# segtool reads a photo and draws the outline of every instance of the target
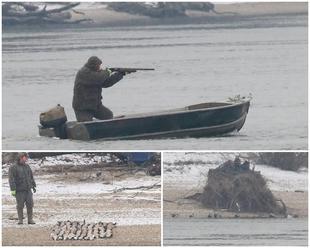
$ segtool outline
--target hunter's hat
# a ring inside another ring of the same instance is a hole
[[[86,65],[88,66],[86,67],[92,68],[96,68],[97,66],[102,64],[102,61],[96,56],[91,56],[88,60]]]
[[[19,159],[23,157],[24,156],[28,157],[28,154],[25,152],[18,152],[16,156],[16,160],[19,161]]]

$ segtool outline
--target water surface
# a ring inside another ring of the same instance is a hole
[[[212,246],[223,245],[227,246],[230,245],[239,246],[243,245],[252,246],[306,246],[308,243],[308,223],[307,219],[180,219],[182,218],[175,219],[169,218],[164,220],[164,245],[177,245],[181,246],[200,245]]]

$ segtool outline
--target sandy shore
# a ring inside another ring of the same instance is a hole
[[[222,4],[216,4],[215,9],[219,12],[235,12],[239,15],[245,16],[256,15],[265,15],[286,14],[295,14],[299,13],[302,14],[306,14],[308,10],[307,2],[301,2],[297,3],[291,2],[283,2],[279,3],[273,2],[258,2],[254,3],[244,3]]]
[[[82,240],[84,241],[53,241],[50,237],[50,231],[48,227],[40,228],[33,226],[29,227],[28,225],[25,225],[24,228],[3,228],[2,233],[2,245],[7,246],[36,246],[40,245],[41,246],[45,245],[49,246],[53,246],[57,245],[62,246],[105,246],[109,245],[122,246],[160,246],[160,239],[161,229],[160,225],[145,225],[123,226],[118,227],[113,230],[113,237],[109,239],[96,240],[90,241]]]
[[[225,210],[220,211],[211,209],[207,209],[198,202],[194,200],[184,199],[185,193],[184,189],[179,190],[165,185],[164,190],[164,217],[172,217],[195,218],[207,218],[209,214],[213,215],[216,211],[223,218],[234,218],[236,213],[232,212],[224,211]],[[278,191],[273,193],[276,197],[282,199],[286,206],[289,215],[292,216],[296,215],[301,218],[308,218],[308,192],[280,192]],[[238,213],[240,218],[244,218],[269,217],[269,213]]]
[[[282,199],[286,205],[288,212],[288,214],[292,215],[296,214],[300,217],[308,217],[308,192],[289,192],[277,191],[272,193],[277,197],[275,198]]]
[[[91,18],[95,25],[101,24],[102,25],[123,25],[146,24],[159,24],[162,22],[166,23],[175,19],[179,20],[180,22],[185,21],[190,22],[196,19],[207,17],[211,21],[213,16],[217,19],[222,17],[225,18],[232,16],[238,18],[254,16],[277,15],[306,14],[308,11],[307,2],[297,3],[288,2],[278,3],[272,2],[270,3],[241,3],[223,4],[215,3],[215,10],[222,14],[217,14],[212,12],[192,11],[187,11],[188,17],[178,18],[168,18],[164,20],[156,18],[152,18],[140,15],[134,15],[122,12],[118,12],[108,9],[103,5],[99,5],[95,8],[84,9],[82,5],[76,9],[85,13],[85,15],[80,15],[72,12],[73,20],[84,18]]]

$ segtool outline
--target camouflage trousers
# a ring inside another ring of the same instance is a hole
[[[92,110],[86,111],[88,110],[83,111],[79,110],[74,110],[75,112],[76,118],[78,122],[92,121],[93,119],[94,118],[102,120],[111,119],[113,118],[113,112],[108,108],[102,105],[100,105],[96,111]]]
[[[16,196],[17,210],[19,209],[21,210],[23,209],[25,204],[26,204],[27,209],[33,208],[34,203],[33,202],[33,195],[31,191],[31,190],[27,191],[24,191],[16,192]]]

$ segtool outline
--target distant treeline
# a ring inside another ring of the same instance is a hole
[[[301,168],[308,168],[308,153],[304,152],[269,152],[267,153],[260,153],[258,154],[257,163],[264,164],[279,168],[285,170],[296,171],[300,169]]]

